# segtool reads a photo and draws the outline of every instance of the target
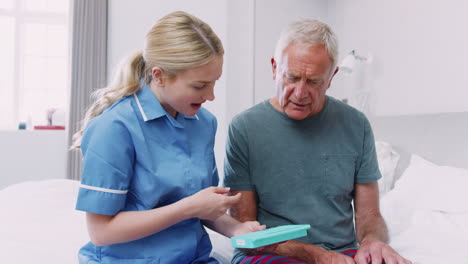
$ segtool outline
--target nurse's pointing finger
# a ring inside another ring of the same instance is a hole
[[[225,194],[229,192],[230,190],[230,189],[228,186],[227,188],[223,187],[210,187],[214,193],[221,194]]]

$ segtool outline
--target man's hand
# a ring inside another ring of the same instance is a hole
[[[412,264],[412,262],[406,259],[401,256],[392,248],[388,245],[380,241],[376,240],[371,241],[365,240],[361,243],[356,255],[354,259],[357,264],[366,264],[370,263],[375,264],[383,264],[381,263],[390,264]]]
[[[238,248],[238,250],[242,251],[245,255],[250,256],[261,255],[272,254],[276,254],[274,253],[279,244],[285,243],[287,241],[283,241],[283,242],[276,243],[260,247],[256,248],[249,249],[243,248]]]

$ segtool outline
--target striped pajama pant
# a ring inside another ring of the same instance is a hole
[[[259,255],[257,256],[246,256],[242,257],[237,260],[236,264],[306,264],[302,262],[297,260],[286,257],[274,255]],[[358,250],[352,249],[345,250],[345,251],[341,253],[351,257],[354,257],[357,251]]]

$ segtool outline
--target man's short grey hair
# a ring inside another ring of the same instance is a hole
[[[300,43],[314,45],[324,45],[329,55],[334,67],[336,66],[338,57],[338,43],[337,38],[330,26],[318,20],[312,19],[301,19],[290,24],[281,34],[276,46],[275,53],[275,59],[278,64],[281,60],[285,49],[292,43]]]

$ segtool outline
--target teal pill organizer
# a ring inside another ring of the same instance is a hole
[[[307,235],[307,230],[310,229],[310,225],[285,225],[245,234],[233,237],[231,239],[232,246],[236,248],[255,248],[280,242],[305,236]]]

